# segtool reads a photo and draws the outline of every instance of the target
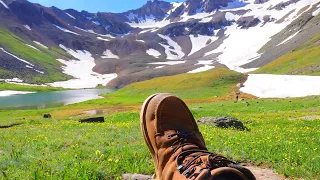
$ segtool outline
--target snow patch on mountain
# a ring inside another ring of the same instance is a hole
[[[233,9],[240,8],[244,7],[250,3],[248,2],[243,1],[245,0],[234,0],[231,2],[229,2],[227,6],[222,8],[221,9],[221,10],[226,9]],[[253,4],[255,0],[246,0],[249,1]]]
[[[75,19],[77,19],[75,17],[70,14],[66,12],[64,13],[70,17],[70,18]]]
[[[160,43],[159,44],[165,48],[165,52],[167,55],[167,59],[171,60],[180,59],[185,55],[182,51],[182,49],[179,45],[179,44],[172,40],[170,37],[159,34],[158,35],[159,37],[166,40],[169,45],[167,45]]]
[[[188,54],[190,55],[195,54],[193,53],[197,52],[205,47],[218,39],[218,37],[214,36],[207,36],[201,35],[197,35],[197,37],[194,35],[189,35],[189,37],[191,41],[192,45],[192,49],[190,53]],[[211,40],[211,41],[209,44],[208,41]]]
[[[174,7],[171,9],[169,15],[172,11],[173,13],[177,8],[183,4],[183,2],[171,2],[170,4]]]
[[[82,31],[87,33],[91,33],[99,36],[111,38],[115,38],[111,35],[109,34],[101,34],[97,33],[93,30],[89,30],[80,28],[81,27],[74,26],[75,28]],[[100,40],[105,40],[103,39],[97,38]]]
[[[188,15],[188,12],[185,12],[181,17],[182,19],[178,22],[186,22],[191,19],[199,19],[204,20],[202,19],[208,18],[214,14],[214,12],[209,13],[201,12],[197,13],[193,15]]]
[[[44,74],[44,72],[36,69],[35,70],[34,65],[27,61],[16,56],[12,54],[0,47],[0,51],[1,50],[5,53],[24,63],[26,64],[25,67],[29,68],[39,73]],[[30,45],[26,44],[24,44],[30,47],[39,51],[38,49]]]
[[[199,60],[197,64],[195,65],[209,65],[213,64],[213,60]]]
[[[9,55],[22,62],[31,66],[35,66],[29,62],[14,55],[5,50],[1,47],[0,46],[0,50]]]
[[[231,69],[240,71],[239,67],[252,61],[251,59],[258,56],[258,52],[262,46],[268,42],[272,36],[278,32],[286,26],[286,24],[279,24],[269,23],[262,27],[258,26],[247,29],[241,29],[235,24],[231,26],[227,27],[226,34],[228,37],[218,48],[205,55],[216,53],[223,53],[218,56],[218,61],[223,64],[227,66]]]
[[[0,2],[5,8],[9,9],[9,7],[1,0],[0,1]]]
[[[158,66],[153,69],[160,69],[166,67],[164,66]]]
[[[119,59],[119,56],[112,53],[111,50],[107,49],[107,50],[103,52],[103,56],[101,56],[101,58],[112,59]]]
[[[290,36],[282,42],[277,45],[277,46],[287,43],[289,41],[299,33],[301,32],[299,31]]]
[[[107,39],[101,37],[97,37],[98,40],[109,41],[111,40]]]
[[[133,22],[127,22],[131,27],[136,28],[146,29],[147,28],[160,28],[170,24],[170,21],[168,20],[156,21],[153,16],[149,16],[144,19],[139,18],[139,23]]]
[[[31,29],[29,25],[24,25],[24,26],[27,30],[31,31]]]
[[[28,44],[24,44],[38,51],[40,51],[40,50],[33,46]]]
[[[54,25],[54,26],[63,31],[67,33],[75,34],[76,35],[80,35],[74,32],[64,28],[57,25]]]
[[[205,66],[198,68],[188,72],[186,73],[195,73],[204,72],[215,68],[215,66],[205,65]]]
[[[92,71],[92,69],[95,65],[94,59],[91,54],[91,53],[85,50],[79,50],[75,51],[64,46],[60,44],[59,46],[67,52],[79,60],[70,60],[68,61],[60,59],[57,60],[65,65],[63,68],[64,72],[64,73],[72,76],[76,79],[70,79],[72,80],[50,83],[49,85],[56,87],[72,88],[76,89],[87,88],[95,88],[98,84],[106,85],[108,82],[117,77],[117,74],[106,74],[102,75]]]
[[[34,67],[27,65],[25,65],[25,67],[33,70],[39,73],[44,74],[44,72],[42,71],[40,71],[36,69],[34,69]]]
[[[101,26],[101,23],[97,21],[92,21],[93,24],[94,22],[94,24],[99,26],[100,24]]]
[[[320,95],[320,83],[314,83],[316,82],[320,82],[320,76],[304,76],[282,75],[258,74],[249,74],[248,80],[244,83],[244,87],[240,89],[243,92],[251,94],[261,98],[280,98],[297,97],[301,97],[315,95]]]
[[[158,28],[155,28],[151,29],[147,29],[140,32],[139,33],[139,34],[143,34],[149,32],[154,32],[158,30]]]
[[[241,17],[230,12],[226,12],[225,17],[227,21],[234,21],[239,19]]]
[[[105,30],[108,30],[111,26],[110,25],[106,25],[105,28]]]
[[[317,16],[320,12],[320,6],[319,9],[315,10],[312,14],[312,16]],[[317,7],[318,7],[318,6],[317,5]]]
[[[149,63],[147,64],[158,65],[173,65],[182,64],[186,62],[187,61],[166,61],[164,62],[157,62]]]
[[[89,31],[76,26],[73,26],[77,29],[85,32],[87,32]]]
[[[149,49],[145,52],[151,56],[154,56],[156,58],[160,58],[158,57],[162,54],[160,52],[154,49],[151,48]]]
[[[109,34],[101,34],[97,33],[92,30],[85,30],[85,31],[99,36],[111,38],[115,38],[111,35]]]
[[[212,19],[211,15],[210,17],[202,18],[200,22],[202,23],[206,23],[211,21]]]
[[[28,94],[33,93],[35,92],[21,91],[16,91],[7,90],[3,91],[0,91],[0,97],[8,96],[15,95]]]
[[[271,37],[279,32],[292,22],[295,19],[299,16],[290,16],[291,18],[287,18],[286,21],[281,23],[271,22],[264,24],[261,23],[254,27],[251,27],[247,29],[243,29],[239,27],[234,23],[233,25],[225,27],[226,31],[225,33],[228,38],[216,49],[215,49],[205,54],[208,55],[215,53],[223,53],[218,56],[218,61],[233,70],[243,72],[248,71],[239,67],[254,60],[255,57],[259,56],[258,51],[269,41]],[[287,6],[281,11],[277,10],[271,10],[268,8],[278,4],[280,2],[277,0],[270,0],[263,4],[253,4],[254,0],[249,0],[250,4],[246,4],[245,9],[250,9],[251,11],[247,12],[244,16],[253,16],[258,18],[262,20],[264,16],[268,15],[272,18],[279,20],[292,11],[296,9],[300,9],[304,7],[318,2],[318,0],[301,0],[296,3],[291,4]],[[234,11],[241,10],[241,8],[230,8],[235,6],[231,5],[222,9],[225,11]]]
[[[35,43],[46,49],[48,49],[48,47],[39,42],[35,41],[32,41]]]

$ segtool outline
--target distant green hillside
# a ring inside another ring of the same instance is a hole
[[[181,74],[173,76],[161,77],[146,81],[136,83],[132,84],[113,93],[106,95],[107,99],[96,100],[95,102],[100,104],[102,103],[122,105],[134,105],[143,102],[145,98],[152,94],[164,92],[168,93],[172,93],[177,95],[187,100],[194,101],[198,101],[214,99],[221,98],[228,96],[233,96],[233,91],[237,91],[236,84],[246,78],[243,74],[223,68],[218,68],[220,69],[216,69],[204,72],[193,74]]]
[[[270,63],[255,71],[252,73],[269,74],[277,74],[300,75],[320,75],[320,34],[319,34],[313,38],[303,45],[291,52],[286,54]]]
[[[44,86],[31,86],[25,85],[11,84],[3,82],[0,82],[0,91],[5,90],[23,91],[42,92],[54,91],[65,90],[64,88],[59,88]]]
[[[56,60],[56,58],[64,56],[71,56],[61,50],[53,47],[51,47],[48,49],[42,47],[36,44],[31,44],[41,50],[41,52],[26,45],[27,43],[22,39],[15,35],[7,29],[3,27],[0,27],[0,47],[2,47],[11,53],[24,59],[31,63],[39,65],[47,71],[47,74],[39,74],[35,76],[30,75],[26,75],[22,76],[21,74],[9,71],[4,69],[0,69],[0,78],[10,78],[17,77],[26,81],[30,83],[45,83],[57,81],[67,80],[71,78],[70,76],[66,75],[61,72],[62,71],[60,67],[61,63]]]

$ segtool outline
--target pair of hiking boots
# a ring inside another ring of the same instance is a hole
[[[194,118],[187,106],[182,100],[175,96],[170,94],[155,94],[146,99],[142,107],[140,116],[141,120],[141,128],[146,143],[152,155],[156,171],[153,178],[159,180],[185,180],[189,179],[194,180],[255,180],[254,175],[247,169],[242,167],[222,156],[214,153],[208,152],[202,135],[198,128]]]

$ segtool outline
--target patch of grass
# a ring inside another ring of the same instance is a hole
[[[62,90],[66,90],[63,88],[59,88],[43,86],[31,86],[25,85],[11,84],[3,82],[0,82],[0,91],[3,90],[7,90],[24,91],[41,92],[57,91]]]
[[[17,77],[17,75],[13,72],[3,69],[0,69],[0,75],[1,79],[10,79],[14,77]]]
[[[76,121],[81,117],[69,119],[63,118],[45,120],[39,115],[48,110],[11,111],[7,116],[14,117],[23,117],[22,114],[34,115],[18,122],[27,122],[25,124],[7,129],[0,129],[0,153],[3,153],[0,157],[0,177],[6,175],[10,180],[23,176],[29,179],[39,178],[68,179],[96,179],[100,178],[109,179],[117,179],[124,173],[135,173],[152,174],[154,170],[151,158],[146,146],[143,141],[139,125],[139,111],[113,113],[105,116],[107,123],[97,124],[80,124]],[[320,177],[320,166],[319,132],[320,124],[319,120],[307,121],[298,119],[303,116],[320,115],[320,97],[301,98],[278,100],[248,100],[250,107],[244,102],[235,103],[231,101],[227,101],[189,105],[196,118],[208,116],[233,116],[243,121],[250,131],[239,131],[231,129],[221,129],[206,125],[201,125],[200,128],[204,136],[210,151],[220,153],[236,161],[249,162],[256,164],[266,164],[281,174],[293,178],[316,179]],[[10,124],[9,119],[0,121],[1,124]],[[0,112],[2,118],[6,112]]]
[[[320,159],[319,138],[320,118],[309,121],[303,120],[303,116],[320,116],[320,96],[286,99],[248,99],[236,103],[230,99],[222,100],[219,96],[224,97],[236,90],[235,86],[244,76],[235,72],[224,69],[218,69],[212,71],[191,75],[181,75],[159,78],[149,81],[134,84],[105,96],[105,98],[57,108],[34,110],[18,110],[0,111],[0,126],[24,122],[25,124],[6,129],[0,129],[0,178],[16,179],[22,176],[28,179],[117,179],[124,173],[135,173],[152,174],[154,170],[152,160],[141,134],[139,124],[139,107],[146,97],[157,92],[169,92],[174,93],[186,100],[196,119],[208,116],[230,116],[235,117],[242,121],[248,129],[247,131],[240,131],[232,129],[221,129],[207,125],[199,125],[209,150],[219,153],[239,162],[248,162],[258,165],[268,166],[285,176],[291,178],[320,179]],[[97,124],[81,124],[76,121],[86,116],[82,112],[91,109],[106,109],[105,123]],[[46,113],[53,114],[53,119],[46,120],[41,117]],[[240,99],[247,96],[241,94]]]
[[[37,64],[46,70],[47,74],[41,74],[34,76],[30,75],[22,76],[16,73],[17,77],[24,80],[29,83],[35,83],[39,84],[51,82],[67,80],[71,78],[70,76],[63,74],[60,67],[62,64],[54,58],[55,56],[63,53],[57,49],[51,48],[48,50],[44,48],[40,48],[43,50],[39,51],[30,47],[26,45],[25,46],[26,42],[22,39],[15,35],[7,29],[3,27],[0,27],[0,45],[5,49],[16,55],[21,58],[26,60],[33,64]]]
[[[136,121],[137,113],[131,112],[108,116],[108,122],[101,124],[80,124],[76,121],[56,120],[45,121],[37,120],[29,120],[28,124],[6,129],[0,129],[0,136],[2,140],[0,144],[0,179],[6,177],[10,179],[21,178],[22,176],[26,179],[111,179],[120,179],[121,174],[127,172],[152,173],[152,162],[148,154],[148,150],[142,143],[142,136],[139,130],[139,125]]]
[[[313,38],[303,45],[292,52],[288,53],[266,65],[255,71],[252,73],[267,74],[278,74],[301,75],[320,75],[320,34],[319,34]]]

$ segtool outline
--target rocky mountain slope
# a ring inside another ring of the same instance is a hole
[[[173,3],[157,0],[149,1],[140,8],[121,13],[108,13],[104,12],[92,13],[70,9],[62,10],[55,7],[49,8],[23,0],[0,0],[0,35],[13,37],[9,39],[0,38],[0,79],[28,83],[50,83],[54,86],[61,86],[73,88],[94,87],[98,84],[107,84],[111,87],[119,88],[134,82],[150,79],[155,77],[171,75],[189,72],[194,73],[220,67],[224,67],[241,72],[253,70],[271,62],[284,54],[293,50],[313,37],[320,33],[319,17],[320,5],[320,0],[189,0],[179,3]]]

